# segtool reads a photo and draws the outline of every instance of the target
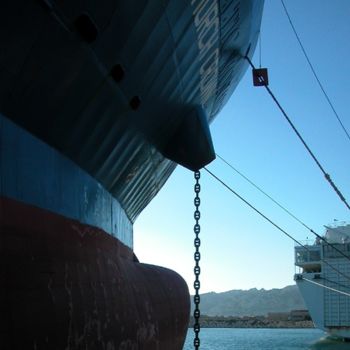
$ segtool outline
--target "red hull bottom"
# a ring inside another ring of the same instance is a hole
[[[115,238],[101,230],[19,202],[0,197],[0,350],[47,349],[51,350],[100,349],[106,350],[121,349],[178,349],[182,349],[187,330],[190,305],[188,289],[183,279],[174,272],[164,268],[139,263],[131,250]]]

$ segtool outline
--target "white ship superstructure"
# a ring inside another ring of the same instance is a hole
[[[314,243],[295,247],[295,264],[299,270],[295,275],[295,280],[311,316],[316,327],[325,331],[332,336],[344,338],[350,338],[350,232],[350,224],[345,225],[331,226],[326,227],[325,240],[317,238]]]

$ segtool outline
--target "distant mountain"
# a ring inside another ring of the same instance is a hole
[[[202,315],[215,316],[252,316],[265,315],[270,312],[288,312],[295,309],[306,309],[305,305],[296,285],[292,285],[281,289],[277,289],[265,290],[266,289],[235,290],[219,293],[212,292],[203,294],[201,295],[200,308]]]

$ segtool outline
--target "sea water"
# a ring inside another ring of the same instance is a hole
[[[200,349],[203,350],[350,350],[350,342],[347,343],[342,341],[328,338],[322,331],[315,329],[270,329],[248,328],[241,329],[237,328],[203,328],[200,332]],[[192,329],[189,329],[183,350],[187,350],[194,349],[193,342],[194,334]]]

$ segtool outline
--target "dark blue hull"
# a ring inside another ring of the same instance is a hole
[[[1,113],[45,142],[73,161],[94,178],[121,203],[130,220],[134,221],[138,214],[156,194],[174,169],[175,164],[163,155],[191,167],[193,160],[189,157],[208,159],[207,147],[198,148],[198,139],[191,143],[186,140],[202,136],[186,124],[200,107],[208,121],[212,121],[239,81],[247,66],[243,56],[247,53],[252,54],[258,35],[262,5],[262,1],[191,1],[144,1],[130,1],[103,1],[98,4],[70,1],[24,1],[2,5],[0,39],[2,43],[0,97]],[[96,29],[96,38],[90,42],[85,37],[84,28],[77,28],[76,22],[83,16],[88,17]],[[173,148],[175,141],[184,148],[182,157],[178,156]]]

